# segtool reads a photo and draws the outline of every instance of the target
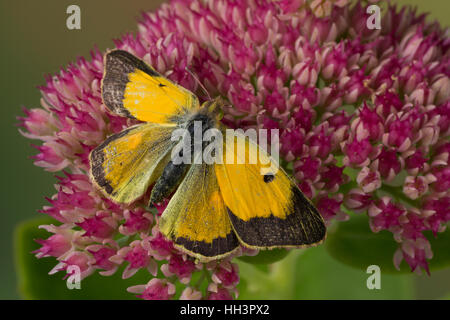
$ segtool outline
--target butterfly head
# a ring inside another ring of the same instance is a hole
[[[223,114],[223,107],[227,104],[225,100],[221,97],[219,96],[214,99],[207,101],[202,104],[202,108],[210,117],[214,118],[218,121],[222,120]]]

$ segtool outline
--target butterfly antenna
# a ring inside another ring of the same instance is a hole
[[[207,96],[208,96],[209,100],[213,100],[212,99],[209,93],[204,86],[199,80],[197,76],[186,66],[185,68],[188,73],[193,77],[202,89]]]

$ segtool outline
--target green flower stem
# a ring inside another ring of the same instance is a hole
[[[200,286],[201,286],[205,279],[208,279],[210,275],[206,268],[203,268],[203,271],[200,276],[196,283],[195,283],[194,287],[196,290],[200,290]]]

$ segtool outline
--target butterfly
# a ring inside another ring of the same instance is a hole
[[[200,104],[198,96],[169,80],[137,57],[123,50],[113,50],[104,55],[104,72],[101,88],[103,102],[112,113],[142,122],[107,138],[90,153],[90,175],[93,182],[106,196],[115,202],[129,204],[141,198],[152,185],[150,203],[158,203],[172,196],[159,220],[160,231],[182,251],[202,262],[223,258],[233,253],[241,246],[254,249],[299,248],[320,244],[325,239],[326,229],[323,219],[310,200],[305,197],[296,185],[270,155],[254,141],[239,131],[229,140],[223,143],[222,154],[223,160],[212,164],[196,160],[200,157],[198,152],[191,156],[192,163],[178,163],[173,159],[174,151],[179,143],[171,137],[176,130],[183,129],[192,137],[194,123],[201,123],[202,133],[209,129],[225,132],[225,128],[220,119],[220,112],[225,102],[219,97]],[[253,162],[247,160],[250,154],[259,154],[258,160]],[[244,153],[235,152],[235,148],[241,148]],[[204,151],[205,146],[200,144],[200,150]],[[226,161],[228,155],[233,161]]]

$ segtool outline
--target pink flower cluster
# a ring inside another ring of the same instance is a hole
[[[199,1],[173,0],[156,11],[144,14],[136,35],[126,35],[115,42],[116,47],[133,53],[176,82],[205,98],[194,79],[184,68],[189,67],[201,80],[212,96],[222,95],[232,106],[224,110],[224,123],[231,127],[280,129],[281,155],[299,182],[299,186],[314,203],[327,221],[349,219],[345,211],[367,212],[373,232],[389,229],[400,246],[393,259],[397,267],[403,259],[415,270],[428,269],[427,261],[432,255],[431,247],[423,232],[430,229],[435,235],[443,231],[450,218],[450,142],[450,63],[448,30],[444,30],[436,23],[430,24],[412,9],[389,6],[383,14],[381,31],[366,28],[368,2],[360,1],[353,5],[331,0],[319,13],[314,5],[304,6],[305,1],[224,1]],[[103,70],[102,53],[94,51],[90,62],[82,58],[53,77],[49,77],[42,89],[42,108],[27,110],[20,121],[26,137],[43,141],[36,149],[35,164],[53,172],[65,170],[57,186],[57,193],[42,211],[61,223],[42,227],[54,234],[41,242],[42,246],[36,253],[38,257],[53,256],[59,261],[53,272],[65,269],[69,264],[78,264],[86,277],[97,269],[104,275],[110,275],[125,263],[124,278],[131,277],[140,269],[148,269],[150,282],[128,289],[147,299],[166,299],[176,296],[186,299],[225,299],[237,294],[235,287],[239,280],[237,266],[228,260],[205,264],[197,264],[172,246],[158,231],[158,216],[143,210],[144,200],[128,206],[117,205],[105,198],[93,187],[87,175],[89,152],[108,136],[130,126],[132,121],[110,114],[101,102],[100,85]],[[203,293],[190,279],[198,271],[209,285]],[[185,284],[184,292],[176,292],[175,281]]]

